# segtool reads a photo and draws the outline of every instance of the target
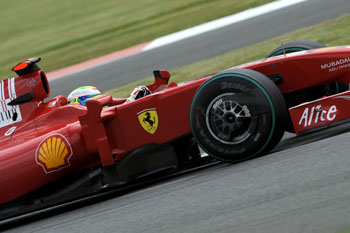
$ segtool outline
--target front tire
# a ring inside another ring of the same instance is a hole
[[[287,109],[282,95],[276,85],[264,75],[253,70],[241,69],[231,69],[218,74],[205,82],[201,86],[197,91],[193,99],[190,112],[190,121],[192,132],[199,146],[207,153],[220,161],[229,162],[237,162],[255,157],[262,154],[266,153],[275,147],[283,136],[285,123],[287,115]]]
[[[318,42],[306,40],[298,40],[290,42],[289,42],[278,47],[271,52],[267,57],[272,57],[284,54],[288,54],[290,53],[308,50],[313,49],[322,48],[326,47],[326,46]]]

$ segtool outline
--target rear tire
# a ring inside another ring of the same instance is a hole
[[[201,86],[197,91],[193,99],[190,112],[190,123],[193,135],[201,148],[207,153],[218,160],[231,163],[249,159],[268,152],[276,146],[283,136],[287,113],[287,109],[282,94],[274,83],[264,75],[253,70],[241,69],[231,69],[218,74],[205,82]]]

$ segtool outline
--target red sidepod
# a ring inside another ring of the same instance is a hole
[[[37,116],[36,119],[18,127],[7,137],[6,146],[1,147],[0,156],[0,184],[2,192],[0,192],[0,204],[20,196],[66,175],[87,167],[100,163],[97,151],[91,152],[86,149],[86,145],[81,134],[81,127],[78,121],[78,116],[85,114],[86,110],[80,106],[61,106],[45,112],[41,115]]]

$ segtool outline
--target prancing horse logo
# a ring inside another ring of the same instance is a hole
[[[144,130],[151,134],[153,134],[156,132],[158,125],[158,117],[157,112],[155,108],[151,108],[153,109],[146,109],[142,111],[137,114],[138,116],[139,121]]]

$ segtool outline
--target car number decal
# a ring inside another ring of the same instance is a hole
[[[18,105],[10,106],[7,104],[10,102],[14,99],[16,98],[15,83],[15,78],[13,78],[6,80],[2,80],[0,83],[0,128],[22,121],[22,118],[20,109]]]

